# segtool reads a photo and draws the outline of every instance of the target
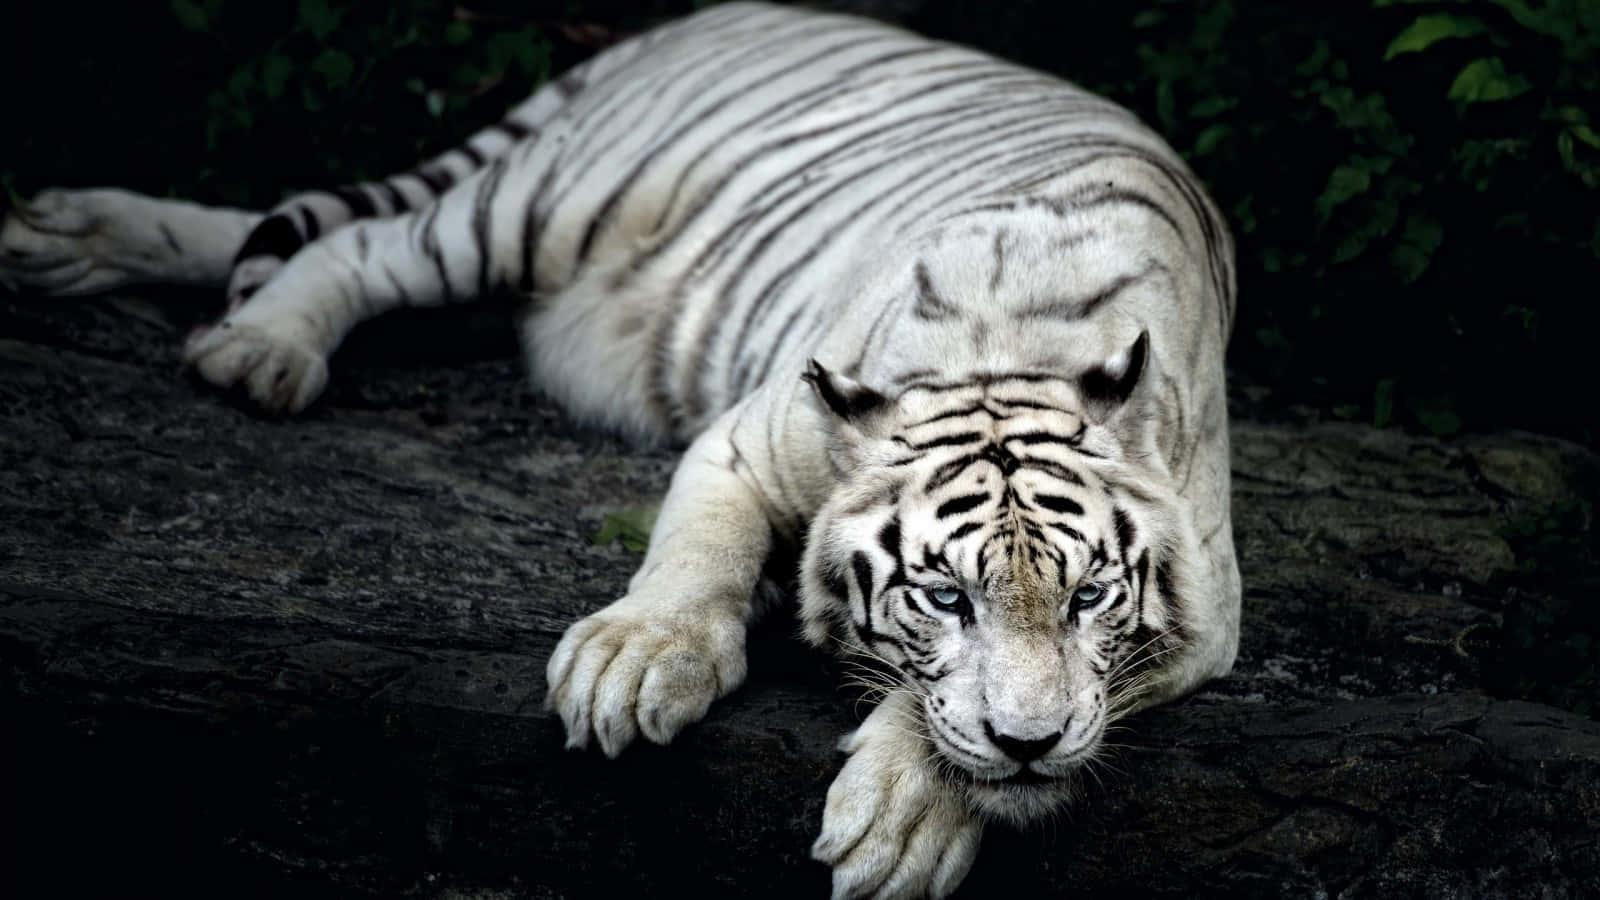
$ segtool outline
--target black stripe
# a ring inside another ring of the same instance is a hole
[[[1044,526],[1059,532],[1076,542],[1083,543],[1087,543],[1082,533],[1076,529],[1061,523],[1055,522],[1045,522]]]
[[[1014,317],[1022,319],[1039,318],[1054,318],[1075,321],[1089,317],[1099,308],[1127,288],[1142,281],[1155,271],[1171,272],[1166,266],[1151,262],[1140,272],[1119,276],[1109,286],[1086,298],[1072,299],[1027,307],[1014,313]]]
[[[886,524],[879,532],[878,538],[880,546],[894,559],[898,561],[901,555],[901,531],[898,516]]]
[[[523,218],[519,244],[522,268],[518,285],[522,293],[531,293],[536,287],[536,272],[537,250],[542,240],[545,221],[541,208],[541,201],[555,176],[556,166],[550,165],[541,177],[540,182],[524,201],[527,205]]]
[[[496,159],[482,176],[483,180],[474,198],[472,221],[472,232],[479,252],[478,295],[481,299],[489,294],[491,283],[491,270],[493,261],[492,210],[503,177],[507,168],[506,159],[502,157]]]
[[[962,417],[988,411],[982,404],[952,409],[916,423],[907,428],[917,428],[947,419]]]
[[[945,539],[945,544],[953,543],[980,529],[983,524],[976,522],[966,522],[954,529]],[[943,554],[942,548],[940,553]]]
[[[1022,466],[1021,460],[1004,447],[998,444],[991,443],[985,446],[980,454],[983,459],[1000,468],[1003,477],[1009,477]]]
[[[946,463],[937,468],[923,487],[924,492],[931,493],[958,477],[970,466],[986,458],[981,454],[969,454]]]
[[[1030,458],[1025,461],[1025,467],[1031,470],[1037,471],[1078,486],[1084,485],[1084,481],[1078,473],[1054,461]]]
[[[928,441],[916,444],[911,444],[907,441],[907,446],[912,450],[920,452],[939,447],[969,444],[983,440],[983,436],[975,432],[961,432],[932,439]]]
[[[533,128],[511,119],[506,119],[489,126],[506,134],[514,141],[519,141],[533,133]]]
[[[302,231],[307,242],[313,241],[320,235],[320,227],[316,217],[309,207],[301,205],[297,208],[302,224]]]
[[[963,513],[982,505],[991,499],[990,495],[982,493],[961,496],[942,503],[936,510],[936,517],[942,519]]]
[[[454,183],[454,177],[446,170],[436,170],[424,168],[420,168],[409,173],[420,180],[436,195],[443,193]]]
[[[1118,558],[1125,560],[1128,550],[1134,542],[1136,534],[1136,529],[1126,512],[1119,506],[1113,506],[1113,520],[1119,548]]]
[[[865,553],[858,550],[853,553],[851,559],[851,566],[864,606],[868,606],[872,596],[873,578],[872,567]]]
[[[359,188],[354,186],[345,186],[333,189],[332,193],[347,206],[353,219],[369,218],[375,215],[377,211],[376,207],[371,198]]]
[[[918,319],[932,321],[946,320],[958,314],[957,308],[939,297],[932,284],[931,278],[924,263],[919,261],[915,267],[915,275],[918,291],[918,298],[913,310]]]
[[[1057,444],[1067,446],[1076,446],[1072,438],[1053,433],[1041,431],[1034,431],[1010,435],[1003,438],[1004,443],[1015,441],[1027,446],[1038,444]]]
[[[1154,583],[1164,600],[1171,601],[1174,597],[1173,583],[1169,556],[1164,556],[1155,564],[1154,573]]]
[[[414,234],[420,252],[433,263],[437,271],[441,288],[441,295],[445,303],[454,302],[454,293],[446,262],[435,226],[441,209],[441,204],[435,203],[424,217],[416,221]]]
[[[184,255],[184,251],[176,236],[170,228],[165,222],[158,222],[157,225],[165,241],[169,247],[175,254],[180,256]]]
[[[1083,507],[1075,501],[1069,498],[1061,496],[1041,494],[1035,494],[1033,499],[1039,505],[1054,512],[1075,515],[1082,515]]]
[[[235,259],[235,265],[247,259],[266,257],[282,260],[288,259],[304,246],[305,240],[287,216],[281,213],[276,213],[267,217],[250,232]]]
[[[383,190],[390,207],[390,214],[402,212],[410,208],[410,204],[402,192],[395,185],[388,181],[380,182],[379,187]]]

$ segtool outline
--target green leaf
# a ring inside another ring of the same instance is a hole
[[[603,520],[601,528],[589,537],[592,543],[602,546],[608,545],[619,538],[625,548],[634,552],[644,552],[648,547],[649,537],[660,508],[658,504],[624,509],[607,515]]]
[[[1434,252],[1442,242],[1443,228],[1438,220],[1424,213],[1415,212],[1408,215],[1400,243],[1391,250],[1390,263],[1404,283],[1411,283],[1421,276],[1430,264]]]
[[[341,13],[332,9],[327,0],[299,0],[298,11],[300,24],[318,40],[323,40],[337,27]]]
[[[1443,39],[1471,37],[1484,32],[1485,28],[1480,19],[1468,16],[1459,17],[1448,13],[1434,13],[1420,16],[1391,41],[1383,57],[1386,61],[1404,53],[1420,51]]]
[[[331,89],[340,89],[348,84],[355,67],[354,61],[348,54],[339,50],[328,48],[318,55],[311,65],[312,70],[322,76],[325,85]]]
[[[1336,207],[1369,190],[1372,182],[1371,176],[1365,168],[1357,165],[1341,164],[1333,170],[1324,189],[1314,203],[1320,221],[1326,222]]]
[[[434,118],[441,118],[445,109],[446,101],[446,97],[443,91],[437,90],[429,90],[425,96],[425,106],[429,114]]]
[[[170,9],[181,25],[185,30],[193,32],[203,32],[208,30],[209,22],[205,9],[193,0],[171,0]]]
[[[1231,126],[1225,123],[1214,123],[1206,128],[1197,136],[1192,153],[1193,156],[1202,157],[1211,154],[1216,148],[1232,131]]]
[[[1220,96],[1211,96],[1197,102],[1190,109],[1190,116],[1194,118],[1208,118],[1216,116],[1233,108],[1238,105],[1238,99]]]
[[[1531,89],[1531,83],[1521,75],[1509,73],[1500,57],[1485,57],[1471,61],[1459,72],[1447,92],[1447,98],[1463,104],[1498,101],[1515,97]]]
[[[1329,44],[1324,40],[1319,39],[1314,43],[1312,52],[1302,61],[1296,65],[1296,73],[1305,78],[1310,78],[1321,72],[1331,58],[1331,50]]]
[[[470,24],[464,21],[457,20],[449,23],[444,29],[443,36],[446,44],[452,46],[458,46],[470,40],[472,33],[472,28]]]
[[[1396,380],[1392,378],[1386,378],[1379,381],[1375,388],[1373,405],[1374,409],[1373,423],[1375,427],[1382,428],[1387,426],[1392,421]]]
[[[282,95],[293,68],[293,62],[289,57],[279,54],[272,54],[264,59],[262,65],[262,83],[264,92],[269,99],[277,99]]]

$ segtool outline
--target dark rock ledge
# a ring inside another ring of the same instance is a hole
[[[274,423],[251,416],[181,377],[173,348],[193,308],[130,297],[88,302],[0,298],[0,663],[17,883],[25,894],[501,897],[635,895],[824,896],[828,873],[806,856],[838,758],[832,744],[857,718],[833,663],[794,642],[780,616],[754,639],[752,680],[671,749],[639,748],[616,762],[563,751],[559,723],[541,708],[544,660],[564,626],[620,593],[638,557],[585,539],[608,512],[652,501],[664,489],[674,457],[574,427],[520,383],[513,359],[481,350],[476,361],[403,360],[372,345],[406,337],[404,321],[344,355],[329,399],[300,421]],[[1516,563],[1498,528],[1508,517],[1567,496],[1596,461],[1582,448],[1520,434],[1436,442],[1358,426],[1293,426],[1235,422],[1235,522],[1246,588],[1243,650],[1235,673],[1182,703],[1137,717],[1083,802],[1049,826],[1020,834],[994,827],[963,895],[1338,897],[1600,897],[1600,723],[1546,706],[1506,699],[1502,674],[1480,659],[1508,604],[1502,578]],[[440,324],[420,318],[430,344]]]

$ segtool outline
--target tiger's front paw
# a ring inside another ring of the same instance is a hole
[[[592,734],[608,757],[615,757],[640,733],[655,743],[667,744],[683,727],[702,718],[712,701],[730,692],[744,680],[746,668],[744,623],[732,617],[650,614],[649,608],[619,608],[620,604],[577,622],[565,634],[547,665],[548,704],[560,714],[568,733],[568,748],[586,747]]]
[[[326,356],[315,333],[291,317],[261,315],[252,305],[191,336],[184,349],[184,362],[193,365],[208,382],[225,389],[242,383],[253,400],[269,412],[297,413],[307,407],[326,387],[328,376]]]
[[[952,787],[938,778],[915,727],[893,708],[899,698],[890,697],[843,745],[852,754],[828,791],[821,833],[812,848],[812,857],[833,867],[833,899],[876,898],[945,897],[957,887],[976,857],[982,830],[981,821]]]

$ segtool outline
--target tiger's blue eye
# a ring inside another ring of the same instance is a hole
[[[1105,594],[1104,588],[1097,584],[1083,584],[1078,587],[1073,596],[1074,604],[1080,608],[1085,608],[1093,605],[1101,600]]]
[[[966,595],[959,589],[947,587],[933,588],[928,593],[934,605],[942,610],[953,612],[965,609],[968,604]]]

